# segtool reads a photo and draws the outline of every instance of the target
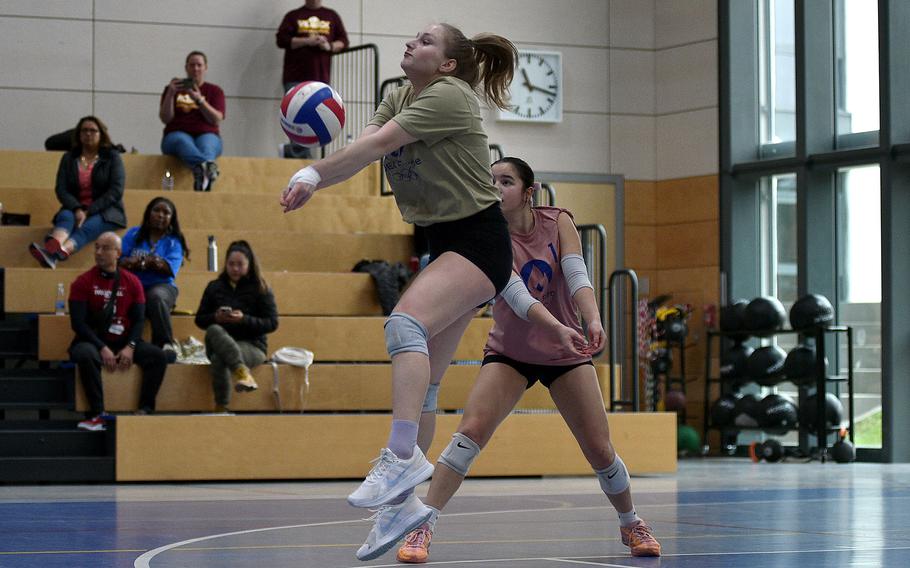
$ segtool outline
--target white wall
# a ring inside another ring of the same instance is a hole
[[[491,141],[501,144],[508,153],[524,157],[541,171],[625,174],[628,178],[649,180],[716,171],[716,62],[716,20],[714,0],[563,0],[333,0],[325,3],[341,14],[353,45],[373,42],[380,47],[380,78],[401,75],[398,65],[405,41],[430,21],[449,21],[470,35],[487,30],[509,37],[521,47],[562,51],[566,97],[561,125],[526,125],[498,122],[488,111],[486,126]],[[283,137],[275,118],[280,89],[282,52],[274,45],[274,33],[283,14],[303,1],[208,0],[143,2],[136,0],[1,0],[0,11],[0,148],[41,149],[46,136],[72,127],[81,115],[96,114],[108,123],[114,140],[143,153],[158,153],[162,126],[156,115],[160,93],[169,78],[182,75],[185,53],[198,48],[209,56],[209,80],[223,87],[229,100],[223,131],[226,155],[274,156]]]

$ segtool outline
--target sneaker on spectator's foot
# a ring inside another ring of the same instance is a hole
[[[77,424],[77,428],[80,429],[90,431],[105,431],[106,429],[104,421],[100,415],[92,418],[88,419],[82,421]]]
[[[431,476],[434,468],[428,461],[419,447],[415,446],[413,455],[407,460],[398,458],[389,448],[383,448],[378,458],[374,459],[375,464],[363,482],[347,499],[352,506],[364,508],[375,507],[385,504],[406,491],[416,486]]]
[[[661,552],[661,546],[652,533],[652,529],[643,521],[639,521],[627,527],[620,527],[621,537],[622,543],[630,548],[632,556],[641,557],[653,557],[660,556]]]
[[[49,254],[45,249],[36,243],[32,242],[29,246],[29,252],[39,263],[42,267],[46,268],[55,269],[57,260],[54,256]]]
[[[244,365],[242,365],[233,371],[232,375],[235,382],[235,391],[240,392],[248,392],[257,390],[258,386],[255,380],[251,374],[249,368]]]
[[[162,347],[168,364],[172,364],[176,362],[180,352],[179,345],[173,342],[166,342]]]
[[[206,191],[208,184],[208,178],[207,180],[204,164],[200,163],[193,167],[192,171],[193,175],[194,183],[193,187],[194,191]]]
[[[418,528],[410,532],[405,538],[405,542],[399,549],[397,555],[397,561],[403,563],[426,563],[428,559],[428,551],[433,535],[433,531],[429,527],[428,523],[425,523]]]
[[[425,523],[432,514],[432,510],[426,506],[412,493],[400,504],[382,506],[370,520],[374,520],[374,524],[365,542],[356,553],[358,559],[364,561],[379,557],[392,547],[406,534]]]
[[[219,169],[217,164],[213,161],[203,163],[205,170],[205,174],[208,181],[208,184],[205,191],[211,191],[213,183],[215,182],[218,177],[220,173]]]
[[[62,243],[52,236],[47,236],[44,242],[44,250],[50,255],[57,255],[55,254],[62,249]]]

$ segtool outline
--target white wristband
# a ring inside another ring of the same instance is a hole
[[[320,175],[313,166],[308,166],[298,171],[290,180],[287,187],[291,187],[298,182],[302,182],[316,187],[320,183],[322,179]]]

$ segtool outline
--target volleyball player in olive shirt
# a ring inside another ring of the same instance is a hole
[[[411,83],[388,95],[358,141],[295,174],[280,198],[286,212],[299,208],[317,191],[346,179],[384,155],[384,166],[404,220],[425,227],[432,261],[410,285],[384,326],[393,372],[393,421],[388,443],[366,480],[347,500],[356,507],[373,507],[394,504],[397,512],[414,513],[414,528],[429,518],[409,509],[414,496],[409,491],[432,474],[433,468],[417,445],[418,423],[422,410],[434,410],[436,389],[462,335],[479,306],[496,296],[510,279],[512,257],[508,228],[499,206],[500,197],[491,180],[488,142],[482,128],[479,102],[474,89],[482,87],[485,100],[504,109],[517,53],[511,41],[488,33],[467,40],[459,30],[446,24],[433,24],[408,42],[400,65]],[[395,543],[373,542],[370,537],[357,555],[362,559],[375,558]]]

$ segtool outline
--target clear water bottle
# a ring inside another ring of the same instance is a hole
[[[216,240],[214,235],[208,235],[207,260],[208,271],[213,272],[218,272],[218,256]]]
[[[162,190],[167,191],[172,191],[174,188],[174,179],[172,173],[168,170],[166,170],[162,178]]]
[[[66,314],[66,294],[65,287],[63,283],[58,283],[57,287],[55,303],[55,315],[62,316]]]

